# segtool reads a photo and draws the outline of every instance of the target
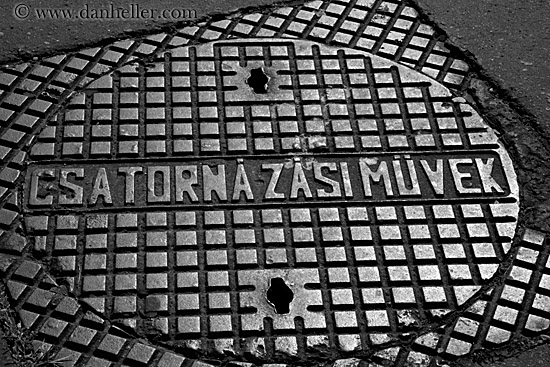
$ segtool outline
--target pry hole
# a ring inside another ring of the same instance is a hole
[[[264,73],[263,68],[259,67],[261,68],[252,69],[250,77],[247,80],[247,84],[252,88],[255,93],[259,94],[263,94],[267,93],[267,85],[269,80],[268,76]]]
[[[267,292],[267,297],[268,301],[274,305],[275,309],[278,314],[286,314],[290,312],[289,307],[294,297],[292,290],[288,287],[282,278],[272,278],[270,282],[270,286]]]

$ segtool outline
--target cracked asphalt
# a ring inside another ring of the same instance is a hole
[[[485,70],[487,76],[491,77],[509,92],[509,97],[516,100],[534,117],[546,137],[550,136],[550,60],[548,56],[550,52],[550,2],[543,0],[484,0],[480,1],[468,0],[417,0],[418,4],[425,10],[426,14],[446,32],[451,42],[468,51]]]

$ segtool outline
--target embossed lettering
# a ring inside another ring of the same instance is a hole
[[[207,164],[202,166],[203,179],[204,201],[212,201],[212,192],[215,192],[218,197],[219,201],[227,201],[227,191],[226,184],[225,165],[217,165],[217,174],[213,173],[211,168]]]
[[[245,193],[244,194],[247,200],[254,200],[254,197],[252,191],[245,169],[242,158],[238,161],[236,174],[234,184],[232,200],[236,201],[240,199],[241,193]]]
[[[436,167],[433,171],[426,160],[419,160],[429,181],[436,195],[444,195],[444,190],[443,169],[443,160],[439,159],[436,162]]]
[[[175,171],[175,178],[176,194],[175,198],[176,202],[184,202],[184,193],[188,193],[187,194],[191,202],[198,202],[199,200],[192,186],[197,185],[198,183],[197,170],[197,166],[176,166]],[[187,176],[189,177],[184,177],[184,175]]]
[[[78,178],[84,178],[84,168],[75,168],[71,169],[67,169],[62,169],[60,176],[60,182],[59,184],[61,188],[65,188],[71,190],[73,193],[72,197],[66,194],[61,194],[59,197],[59,205],[83,205],[83,191],[84,191],[82,187],[68,181],[68,176],[71,172]]]
[[[53,204],[53,197],[50,193],[43,198],[39,198],[39,185],[40,177],[45,176],[53,177],[56,172],[52,169],[37,169],[32,173],[31,178],[29,204],[33,206],[48,206]]]
[[[306,198],[311,198],[312,194],[303,170],[303,167],[298,157],[294,162],[293,178],[292,178],[290,198],[294,199],[298,197],[299,190],[303,192]]]
[[[105,168],[102,167],[98,169],[90,197],[89,202],[92,206],[96,204],[99,196],[103,196],[103,202],[106,204],[112,204],[112,200],[110,187],[107,175]]]
[[[315,162],[313,163],[314,177],[315,179],[330,186],[331,188],[330,192],[324,189],[317,189],[317,197],[341,197],[342,195],[340,187],[340,183],[336,181],[323,176],[322,171],[323,168],[328,168],[329,172],[337,172],[337,164],[334,162],[329,162],[323,163]]]
[[[118,171],[125,174],[125,204],[134,204],[135,200],[135,174],[143,171],[142,167],[121,167]]]
[[[483,159],[479,158],[475,158],[475,162],[479,172],[482,185],[485,193],[492,193],[494,189],[498,193],[503,193],[505,192],[492,176],[494,160],[494,158],[488,158],[486,162],[487,163],[483,163]]]
[[[466,194],[481,193],[481,189],[472,187],[468,188],[464,187],[463,179],[471,179],[471,172],[460,172],[458,169],[458,165],[473,165],[472,159],[464,159],[449,159],[450,168],[457,191],[461,194]]]
[[[281,173],[283,169],[284,165],[283,163],[277,163],[275,164],[262,164],[261,167],[263,169],[268,169],[273,171],[272,175],[268,184],[265,194],[265,199],[283,199],[285,194],[275,192],[275,189],[279,180]]]
[[[373,172],[370,167],[366,159],[359,160],[360,171],[363,183],[363,188],[365,197],[372,197],[371,180],[374,182],[379,183],[383,181],[387,197],[393,196],[393,190],[391,185],[390,176],[387,165],[386,161],[381,161],[378,166],[377,170]]]

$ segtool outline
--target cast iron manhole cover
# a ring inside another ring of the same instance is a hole
[[[135,328],[140,335],[212,356],[219,352],[266,359],[277,353],[307,357],[325,347],[342,351],[366,350],[438,320],[468,300],[494,273],[510,248],[518,214],[518,187],[510,158],[492,131],[471,107],[454,99],[444,86],[403,66],[363,52],[290,39],[256,39],[223,41],[173,50],[151,65],[131,64],[93,82],[84,92],[76,95],[43,130],[32,147],[24,195],[24,210],[28,232],[35,237],[35,254],[51,262],[56,275],[67,281],[75,295],[111,319]]]

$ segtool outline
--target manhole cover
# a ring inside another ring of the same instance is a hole
[[[69,284],[74,294],[114,321],[123,323],[153,340],[214,355],[218,352],[267,359],[279,353],[304,357],[339,351],[367,350],[433,322],[462,305],[494,274],[510,247],[518,214],[518,187],[510,159],[493,132],[470,106],[455,100],[447,89],[433,80],[397,64],[363,52],[286,39],[226,40],[173,50],[151,65],[131,64],[92,83],[83,93],[77,94],[41,132],[32,148],[23,202],[28,232],[35,238],[35,255],[50,261],[54,273]]]

